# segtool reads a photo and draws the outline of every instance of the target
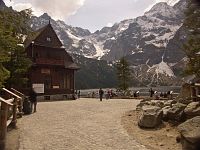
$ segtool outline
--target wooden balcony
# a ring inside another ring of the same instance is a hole
[[[56,59],[54,59],[50,58],[52,59],[46,58],[36,58],[34,61],[35,64],[50,65],[55,65],[64,66],[64,60]]]

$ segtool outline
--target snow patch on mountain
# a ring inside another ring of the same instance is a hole
[[[93,38],[92,42],[91,39],[89,40],[92,44],[93,42],[93,44],[96,49],[96,54],[92,56],[88,56],[91,58],[94,58],[100,60],[102,56],[103,56],[111,50],[105,49],[104,50],[104,46],[102,42],[98,42],[95,40]]]
[[[104,54],[103,49],[103,45],[99,43],[98,43],[94,44],[94,45],[96,49],[96,55],[95,53],[94,58],[100,59]]]
[[[179,2],[181,0],[169,0],[167,1],[168,5],[173,6]]]
[[[159,75],[160,74],[165,74],[167,76],[171,77],[175,77],[175,76],[172,70],[168,64],[163,61],[158,64],[156,64],[149,68],[147,72],[150,72],[155,71],[155,73],[158,77]]]
[[[68,34],[69,38],[71,38],[73,41],[72,47],[73,46],[76,48],[80,47],[79,46],[79,41],[83,39],[83,38],[76,36],[69,32],[71,31],[67,30],[66,33]]]
[[[151,8],[150,11],[146,12],[145,15],[146,16],[150,17],[155,16],[159,15],[158,14],[163,16],[170,17],[176,17],[176,12],[173,7],[169,5],[165,2],[162,2],[158,3]]]
[[[118,26],[115,32],[115,34],[118,34],[124,31],[129,27],[130,23],[133,23],[135,21],[132,19],[127,19],[129,20],[125,20],[119,23],[114,25],[113,27]]]

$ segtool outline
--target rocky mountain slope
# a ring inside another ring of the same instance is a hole
[[[76,81],[75,79],[76,88],[79,89],[90,88],[88,89],[101,88],[107,88],[116,87],[117,85],[116,69],[112,63],[107,63],[107,61],[103,60],[99,60],[88,58],[85,57],[80,55],[74,54],[72,54],[72,56],[75,61],[80,67],[81,69],[76,72]]]
[[[183,52],[182,44],[186,39],[186,32],[182,26],[184,15],[184,10],[186,6],[186,0],[180,0],[176,5],[171,6],[163,2],[157,4],[142,16],[133,19],[125,20],[115,24],[111,27],[105,27],[93,33],[88,30],[67,25],[62,21],[56,21],[50,18],[46,13],[39,17],[32,17],[31,26],[34,30],[46,25],[50,20],[53,27],[69,53],[76,55],[80,55],[89,58],[94,58],[92,59],[87,59],[93,61],[104,60],[114,62],[124,56],[125,56],[130,63],[133,71],[134,79],[134,83],[137,85],[170,85],[175,83],[174,80],[179,81],[179,76],[182,68],[180,67],[183,64],[179,63],[183,61],[185,56]]]

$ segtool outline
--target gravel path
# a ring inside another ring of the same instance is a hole
[[[134,109],[139,101],[129,100],[105,100],[101,102],[96,99],[79,99],[75,101],[70,101],[48,102],[38,103],[38,109],[36,113],[26,116],[19,120],[18,124],[20,135],[20,146],[19,150],[146,150],[146,148],[138,143],[130,137],[128,135],[121,125],[121,117],[126,111]]]

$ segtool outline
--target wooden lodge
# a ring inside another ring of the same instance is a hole
[[[49,24],[35,32],[25,40],[25,46],[28,57],[32,60],[32,66],[28,72],[28,76],[29,82],[28,84],[29,90],[32,86],[38,94],[44,99],[48,100],[49,99],[56,99],[71,98],[74,93],[75,85],[75,79],[74,75],[75,71],[80,68],[74,63],[72,58],[66,51],[51,25],[49,21]]]

